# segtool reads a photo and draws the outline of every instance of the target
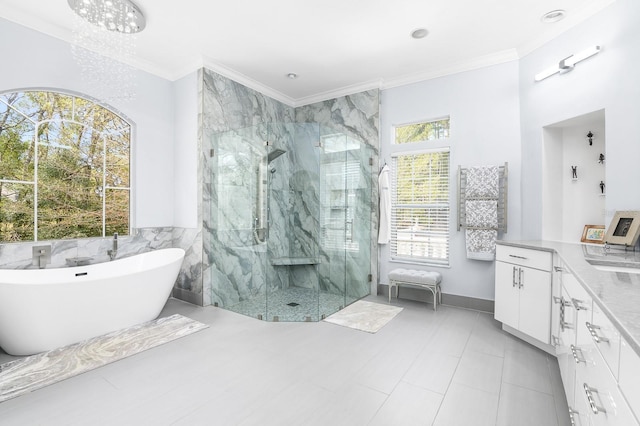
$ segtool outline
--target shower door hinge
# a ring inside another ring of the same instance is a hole
[[[372,274],[368,274],[367,279],[368,282],[371,282],[372,280]]]
[[[322,141],[317,141],[315,145],[315,147],[317,147],[322,148],[323,146],[323,145]]]
[[[369,165],[372,166],[373,166],[373,159],[371,156],[369,159]]]
[[[264,144],[266,146],[270,146],[272,145],[270,141],[265,141]]]
[[[215,149],[211,148],[209,153],[210,157],[214,157],[215,153]]]

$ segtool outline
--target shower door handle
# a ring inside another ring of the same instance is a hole
[[[349,229],[348,238],[344,238],[347,240],[351,243],[353,243],[353,236],[354,224],[352,219],[351,221],[347,221],[346,224],[348,228]],[[347,228],[345,228],[345,233],[347,229]]]

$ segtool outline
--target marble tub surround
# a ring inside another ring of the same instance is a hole
[[[404,309],[402,307],[394,306],[361,300],[352,304],[326,318],[324,321],[327,322],[370,333],[375,333],[381,329],[398,314]]]
[[[14,360],[0,365],[0,403],[41,388],[158,346],[207,328],[208,326],[178,314],[158,319],[54,350]]]
[[[498,241],[498,244],[554,252],[558,254],[570,271],[583,286],[603,312],[620,332],[622,336],[636,352],[640,356],[640,290],[640,274],[600,271],[588,262],[597,259],[604,262],[611,258],[615,262],[619,262],[624,258],[627,265],[640,264],[640,253],[627,253],[621,252],[615,247],[607,252],[602,245],[567,243],[548,241]]]
[[[37,267],[32,264],[32,247],[38,245],[51,245],[51,262],[45,268],[60,268],[68,266],[67,258],[79,258],[86,257],[91,258],[90,263],[101,263],[110,261],[107,251],[111,249],[113,236],[108,236],[104,238],[93,238],[13,243],[0,244],[0,269],[32,269]],[[117,258],[126,257],[152,250],[172,247],[173,241],[173,229],[169,227],[161,227],[157,228],[137,228],[132,230],[130,235],[118,235],[118,251]]]

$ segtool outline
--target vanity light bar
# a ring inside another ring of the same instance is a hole
[[[564,73],[570,71],[579,62],[593,56],[601,51],[601,46],[596,45],[561,60],[558,64],[548,68],[535,75],[534,80],[538,82],[547,78],[557,73]]]

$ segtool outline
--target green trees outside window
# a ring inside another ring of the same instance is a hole
[[[130,155],[131,125],[112,111],[90,100],[78,96],[49,91],[36,90],[0,94],[0,242],[13,242],[106,236],[116,232],[125,235],[129,234],[130,201]]]

